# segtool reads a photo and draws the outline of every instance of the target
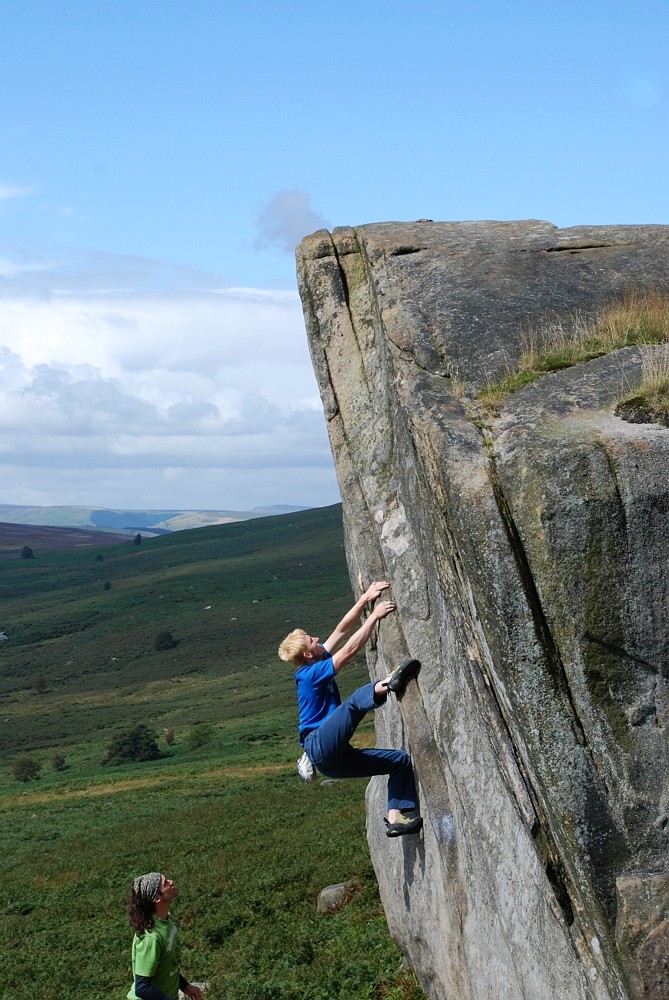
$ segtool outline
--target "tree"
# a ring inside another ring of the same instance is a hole
[[[34,559],[34,554],[32,548],[28,545],[24,545],[20,552],[20,557],[23,559]]]
[[[108,591],[112,589],[112,585],[110,581],[106,580],[104,584],[104,591]]]
[[[160,759],[162,755],[156,741],[156,734],[143,724],[139,724],[129,731],[114,736],[109,744],[106,757],[102,760],[103,765],[111,765],[115,766],[124,763],[135,761],[139,762]]]
[[[40,776],[41,766],[39,762],[27,756],[17,758],[13,763],[11,768],[14,779],[26,783],[32,780],[39,780]]]
[[[161,630],[156,636],[154,642],[154,649],[158,651],[167,650],[173,648],[177,645],[177,639],[176,641],[169,630]]]
[[[142,541],[142,538],[141,533],[137,533],[133,540],[133,544],[137,546],[141,545]]]

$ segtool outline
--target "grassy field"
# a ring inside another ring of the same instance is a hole
[[[297,624],[324,634],[350,605],[351,595],[344,558],[340,507],[307,512],[173,534],[142,542],[62,551],[36,551],[34,560],[0,559],[1,624],[11,639],[0,644],[0,882],[2,978],[0,998],[55,1000],[81,995],[90,1000],[124,997],[130,983],[130,940],[124,905],[130,878],[148,869],[166,870],[182,888],[174,910],[185,944],[184,969],[191,978],[211,982],[210,997],[231,1000],[418,1000],[423,996],[410,973],[400,971],[401,957],[389,938],[365,841],[364,781],[304,786],[294,773],[296,755],[294,688],[290,668],[276,658],[276,645]],[[148,763],[104,768],[101,763],[112,736],[142,721],[154,730],[164,757]],[[338,914],[317,917],[314,903],[320,888],[335,882],[349,883],[351,900]],[[25,753],[42,765],[41,780],[23,784],[12,778],[11,763]],[[363,661],[348,666],[342,686],[346,693],[367,677]],[[157,653],[153,640],[162,629],[170,629],[178,645]],[[372,723],[364,724],[359,741],[373,742]],[[206,735],[202,746],[192,748],[195,726]],[[64,771],[50,766],[55,753],[65,757]],[[163,734],[173,728],[175,742],[168,747]]]

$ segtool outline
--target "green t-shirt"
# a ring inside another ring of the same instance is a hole
[[[170,916],[166,919],[155,919],[154,926],[150,931],[146,931],[141,937],[134,935],[132,947],[132,960],[133,976],[151,977],[153,985],[174,1000],[177,1000],[179,985],[180,941],[177,928]],[[133,986],[127,995],[130,1000],[138,1000]]]

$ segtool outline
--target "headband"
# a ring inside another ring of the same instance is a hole
[[[133,881],[133,889],[135,893],[144,904],[153,904],[159,896],[161,875],[157,872],[151,872],[141,876]]]

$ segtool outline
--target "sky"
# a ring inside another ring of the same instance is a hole
[[[665,0],[338,0],[0,0],[0,503],[154,509],[249,509],[270,504],[317,506],[338,502],[339,494],[296,287],[294,249],[302,237],[320,228],[399,220],[545,219],[561,227],[586,224],[669,224],[669,8]]]

